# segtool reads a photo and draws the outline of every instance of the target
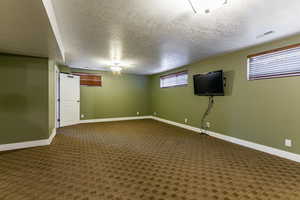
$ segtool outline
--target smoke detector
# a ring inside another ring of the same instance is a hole
[[[215,10],[219,8],[228,3],[227,0],[188,0],[190,5],[195,13],[209,13],[213,10]]]
[[[257,36],[256,37],[257,39],[262,38],[264,37],[275,33],[275,31],[271,30],[272,31],[268,31],[264,33]]]

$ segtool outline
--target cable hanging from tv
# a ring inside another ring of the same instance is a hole
[[[211,111],[212,108],[214,104],[214,98],[213,96],[209,96],[209,99],[208,106],[201,119],[201,129],[205,130],[210,127],[206,126],[208,125],[205,125],[205,120],[207,116],[208,116]],[[202,134],[204,134],[203,131]]]
[[[202,134],[205,134],[205,130],[209,129],[209,125],[205,122],[205,120],[210,113],[214,104],[214,96],[224,96],[224,87],[226,87],[226,80],[223,73],[223,70],[220,70],[216,71],[210,72],[203,74],[197,74],[193,76],[194,86],[194,94],[200,96],[207,96],[209,97],[208,101],[208,105],[201,119],[201,124],[200,126],[203,131]]]

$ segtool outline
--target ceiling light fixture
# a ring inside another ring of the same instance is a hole
[[[120,74],[122,70],[122,67],[119,66],[120,63],[114,63],[114,65],[110,67],[112,72],[118,74]]]
[[[226,4],[228,0],[188,0],[188,1],[194,12],[195,13],[210,13],[211,11],[219,8]]]

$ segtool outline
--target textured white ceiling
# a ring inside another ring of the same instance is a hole
[[[107,66],[115,60],[130,66],[125,72],[140,74],[151,74],[169,70],[178,67],[195,62],[206,57],[243,48],[297,33],[300,29],[299,16],[300,0],[228,0],[228,4],[208,14],[194,14],[187,0],[125,0],[53,0],[54,8],[66,53],[66,61],[71,67],[107,70]],[[255,38],[259,35],[270,30],[274,30],[275,34],[260,38]]]
[[[63,60],[62,59],[57,44],[56,40],[53,33],[44,7],[41,0],[28,0],[24,1],[16,0],[0,0],[0,53],[8,53],[32,56],[45,57],[50,57],[59,61]]]

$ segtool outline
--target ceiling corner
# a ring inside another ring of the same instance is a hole
[[[62,40],[61,33],[58,26],[57,21],[57,19],[54,10],[53,5],[51,0],[42,0],[44,6],[50,22],[50,24],[59,48],[63,62],[65,62],[65,51]]]

